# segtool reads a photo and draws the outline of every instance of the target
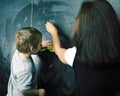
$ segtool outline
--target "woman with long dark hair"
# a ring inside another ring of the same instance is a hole
[[[120,89],[120,26],[115,12],[111,5],[106,1],[100,0],[99,1],[95,0],[91,1],[92,0],[88,1],[84,1],[79,11],[75,21],[71,35],[71,41],[74,43],[72,44],[76,47],[66,49],[61,47],[60,45],[60,41],[58,37],[58,33],[57,29],[52,23],[48,22],[46,24],[46,28],[49,33],[51,33],[52,38],[55,52],[60,60],[65,64],[70,64],[75,70],[76,82],[75,87],[75,91],[74,96],[116,96],[116,94]]]

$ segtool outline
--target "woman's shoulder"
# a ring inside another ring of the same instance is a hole
[[[74,45],[74,47],[70,48],[67,49],[65,53],[65,60],[66,60],[68,64],[72,66],[73,64],[74,59],[76,54],[77,49]]]

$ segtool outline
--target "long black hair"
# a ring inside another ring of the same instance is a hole
[[[83,63],[90,65],[96,65],[94,66],[100,65],[104,66],[104,65],[108,64],[107,65],[118,63],[119,63],[120,55],[120,27],[118,19],[114,10],[110,4],[106,1],[100,1],[95,0],[97,1],[84,1],[76,18],[76,20],[73,27],[72,33],[72,37],[71,39],[73,43],[77,48],[77,55],[76,55],[80,62]]]

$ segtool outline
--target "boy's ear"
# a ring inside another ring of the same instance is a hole
[[[33,51],[33,47],[31,45],[30,49],[31,53]]]

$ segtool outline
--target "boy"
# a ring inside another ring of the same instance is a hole
[[[37,85],[36,78],[37,71],[36,70],[34,62],[31,56],[32,54],[36,54],[37,52],[41,50],[42,42],[42,35],[37,29],[30,27],[26,27],[21,29],[16,33],[15,37],[15,41],[16,49],[17,49],[13,56],[11,64],[11,73],[8,84],[8,91],[7,96],[26,96],[30,95],[34,96],[36,95],[40,96],[44,96],[45,92],[45,90],[43,89],[37,89],[36,86]]]

